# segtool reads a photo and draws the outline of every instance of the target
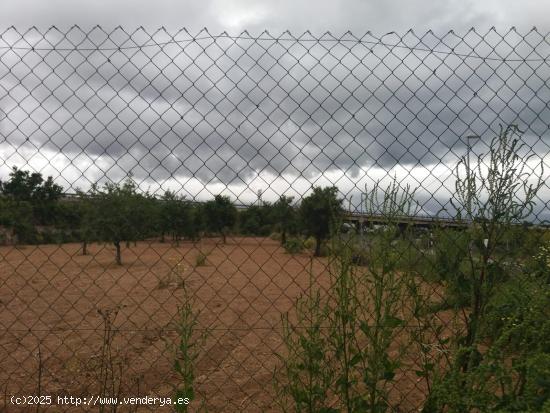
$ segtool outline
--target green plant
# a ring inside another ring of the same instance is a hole
[[[273,217],[281,236],[281,246],[286,243],[288,234],[296,233],[297,223],[296,210],[292,205],[293,197],[286,196],[282,195],[273,205],[272,212]]]
[[[466,369],[462,368],[461,356],[471,358],[471,348],[459,347],[455,357],[455,366],[441,380],[432,395],[436,400],[437,411],[443,406],[451,412],[490,411],[506,412],[539,411],[550,401],[550,320],[550,312],[548,305],[550,298],[550,287],[533,276],[519,276],[500,285],[488,302],[482,324],[479,329],[480,340],[487,349],[478,353],[475,364]]]
[[[339,250],[338,256],[341,263],[339,274],[344,276],[339,282],[336,295],[342,303],[349,303],[342,307],[340,319],[337,325],[343,325],[355,319],[361,335],[356,333],[356,349],[351,348],[349,364],[356,363],[359,368],[364,394],[360,392],[352,404],[352,408],[346,407],[346,411],[367,411],[373,413],[385,412],[393,408],[388,400],[388,391],[395,377],[397,370],[402,366],[404,353],[408,343],[398,343],[397,338],[403,326],[407,325],[411,317],[402,303],[409,301],[408,293],[412,275],[407,271],[408,264],[403,267],[403,260],[408,250],[415,247],[406,239],[407,229],[399,229],[398,218],[414,215],[416,211],[414,192],[408,187],[401,188],[395,179],[387,188],[381,189],[378,183],[366,197],[366,210],[372,215],[377,213],[384,218],[385,225],[381,230],[373,232],[375,238],[366,250],[367,266],[356,274],[354,267],[348,267],[350,250],[344,243],[344,248]],[[400,241],[405,248],[395,248]]]
[[[223,243],[225,245],[228,231],[234,226],[237,220],[237,211],[235,207],[228,196],[216,195],[214,200],[209,201],[204,204],[203,212],[205,217],[208,229],[221,235]]]
[[[174,259],[171,267],[167,274],[163,277],[159,279],[158,287],[156,288],[163,289],[172,286],[179,288],[183,287],[184,273],[186,268],[184,263],[183,257],[179,259]]]
[[[423,275],[427,264],[425,253],[421,249],[420,245],[421,240],[417,239],[413,229],[407,228],[406,230],[398,234],[395,240],[391,241],[392,254],[396,255],[398,269],[406,273],[414,273],[419,275]]]
[[[468,251],[470,247],[471,237],[469,231],[461,231],[445,228],[438,228],[434,231],[433,248],[434,254],[430,262],[430,269],[433,274],[432,278],[444,285],[446,289],[446,296],[442,307],[454,307],[461,308],[469,304],[470,300],[471,283],[471,279],[468,275],[469,268],[467,263]]]
[[[371,194],[369,206],[373,208],[381,208],[387,221],[386,229],[376,234],[376,242],[372,242],[363,253],[368,256],[367,267],[360,268],[354,264],[354,255],[359,244],[354,237],[336,232],[332,234],[329,261],[330,284],[326,296],[310,287],[306,295],[301,297],[296,306],[297,321],[290,324],[288,317],[284,321],[284,342],[290,355],[281,357],[282,366],[277,372],[285,377],[277,379],[283,394],[292,396],[294,403],[293,411],[332,411],[381,413],[396,407],[389,403],[388,393],[397,371],[402,365],[405,345],[400,344],[397,339],[403,327],[411,317],[403,307],[409,291],[410,277],[399,270],[401,255],[392,251],[392,245],[399,233],[396,218],[410,212],[414,194],[409,188],[401,189],[395,183],[384,191],[382,200]],[[337,408],[322,404],[329,394],[334,394]],[[322,321],[326,321],[326,328],[320,328]]]
[[[292,314],[296,319],[292,321],[288,313],[282,315],[283,340],[287,353],[283,355],[278,355],[280,365],[275,369],[273,381],[277,396],[278,403],[284,412],[330,413],[338,411],[330,407],[328,399],[334,380],[334,375],[328,350],[328,339],[324,325],[328,315],[328,308],[322,299],[320,290],[314,287],[312,271],[310,262],[310,274],[308,290],[297,300]]]
[[[546,242],[540,246],[536,254],[528,259],[526,266],[529,272],[544,280],[548,283],[550,283],[550,243]]]
[[[457,210],[457,215],[470,223],[467,232],[469,240],[464,261],[460,267],[465,278],[463,285],[468,291],[468,299],[461,311],[460,321],[444,346],[448,356],[445,363],[438,364],[430,371],[423,372],[423,376],[432,383],[423,413],[437,412],[518,411],[533,408],[526,401],[526,389],[527,377],[539,376],[546,368],[546,352],[531,354],[531,348],[537,348],[535,343],[529,344],[524,338],[545,330],[542,325],[523,324],[528,318],[522,310],[525,301],[534,302],[542,298],[539,288],[533,297],[514,300],[508,293],[506,300],[498,297],[507,290],[507,284],[522,278],[522,263],[514,263],[513,256],[507,256],[505,246],[514,225],[514,238],[521,238],[520,223],[532,213],[535,197],[541,186],[542,169],[528,173],[526,167],[530,155],[524,155],[523,146],[515,135],[521,133],[516,126],[501,128],[500,134],[490,142],[488,155],[478,155],[477,166],[471,169],[464,158],[456,169],[456,193],[452,202]],[[513,333],[521,324],[525,327],[518,345],[513,347]],[[436,343],[443,343],[442,331],[434,329]],[[525,290],[527,281],[523,278],[521,286],[517,285],[513,289]],[[505,314],[516,314],[519,310],[522,314],[520,320]],[[535,393],[544,395],[544,387],[537,387]],[[537,311],[539,322],[546,317],[541,311]],[[535,364],[543,370],[534,369]],[[545,398],[537,406],[542,406]],[[524,232],[529,230],[523,225]]]
[[[148,194],[138,194],[136,183],[129,177],[122,185],[110,183],[105,184],[102,190],[95,183],[89,192],[88,198],[90,205],[86,210],[87,214],[85,218],[86,226],[92,228],[96,238],[113,243],[115,249],[115,260],[118,265],[122,265],[121,248],[121,242],[135,241],[149,233],[151,224],[150,216],[153,212],[153,198]]]
[[[334,245],[335,256],[331,258],[330,274],[331,284],[329,289],[332,293],[329,304],[329,340],[331,351],[334,355],[335,371],[335,388],[339,398],[342,411],[350,412],[365,409],[366,405],[361,393],[356,390],[361,376],[357,367],[361,362],[364,355],[358,341],[358,336],[361,329],[361,320],[359,315],[360,301],[356,270],[352,263],[350,254],[345,245]]]
[[[33,221],[33,210],[31,202],[27,201],[17,200],[10,197],[6,197],[0,196],[0,225],[5,226],[11,229],[14,236],[13,240],[15,244],[35,243],[37,239],[37,233]]]
[[[301,241],[303,242],[303,246],[305,249],[312,250],[316,247],[316,242],[315,238],[310,236],[311,237],[307,237],[305,240]]]
[[[239,220],[239,229],[241,233],[257,236],[267,236],[273,229],[275,225],[274,220],[274,213],[273,206],[269,203],[261,200],[259,205],[252,205],[238,214]]]
[[[62,187],[54,183],[53,179],[50,175],[45,181],[41,173],[26,171],[13,167],[9,175],[10,179],[4,182],[0,182],[0,193],[8,198],[16,201],[16,203],[24,202],[28,202],[32,208],[32,224],[37,225],[50,225],[55,224],[55,220],[58,213],[58,201],[63,191]]]
[[[532,212],[535,197],[542,185],[542,162],[540,172],[534,175],[538,180],[533,184],[527,179],[532,175],[525,170],[530,156],[520,156],[523,146],[515,135],[520,135],[521,131],[514,125],[501,129],[500,134],[490,142],[488,156],[479,155],[476,169],[468,169],[469,164],[464,158],[461,163],[467,167],[463,176],[460,163],[456,170],[456,197],[453,203],[456,207],[459,215],[472,222],[476,241],[480,251],[476,256],[470,247],[468,256],[470,268],[471,296],[470,314],[465,321],[467,331],[464,342],[465,347],[476,347],[478,329],[494,284],[489,276],[490,266],[495,259],[502,258],[495,255],[496,246],[501,244],[503,236],[511,225],[520,222]],[[462,367],[467,370],[475,362],[476,351],[472,351],[471,355]],[[487,165],[486,169],[482,169],[482,165]]]
[[[165,242],[165,234],[171,235],[172,240],[178,247],[180,242],[181,238],[185,236],[192,239],[196,236],[196,222],[193,218],[193,210],[191,204],[182,196],[178,196],[175,192],[167,190],[163,195],[162,198],[158,203],[158,228],[161,234],[161,242]]]
[[[284,248],[287,253],[292,254],[296,254],[301,252],[304,248],[304,242],[301,238],[293,237],[289,237],[291,238],[287,238],[287,240],[283,245]]]
[[[308,235],[314,237],[315,241],[315,245],[314,256],[320,256],[321,252],[321,244],[335,229],[337,223],[339,223],[342,213],[342,200],[337,198],[338,190],[335,186],[323,188],[314,187],[312,193],[303,199],[299,211],[301,220]]]
[[[508,411],[529,410],[537,411],[550,403],[550,306],[550,285],[536,276],[526,275],[511,279],[500,287],[488,304],[486,318],[483,326],[483,334],[491,339],[491,348],[481,366],[487,364],[490,370],[498,373],[488,378],[494,388],[498,388],[497,406]]]
[[[196,363],[202,352],[202,348],[206,341],[208,334],[206,329],[199,330],[199,317],[200,313],[195,310],[196,300],[190,296],[184,282],[182,284],[183,294],[182,303],[178,308],[178,318],[176,324],[176,328],[178,339],[174,359],[174,370],[178,376],[179,382],[175,390],[175,399],[186,399],[190,402],[195,399],[196,395],[195,380]],[[187,413],[190,409],[189,404],[175,404],[176,411]]]

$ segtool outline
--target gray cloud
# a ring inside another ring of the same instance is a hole
[[[207,0],[199,2],[166,0],[151,2],[135,0],[80,2],[76,3],[69,0],[53,0],[46,2],[35,0],[4,0],[0,24],[6,27],[13,24],[22,29],[35,25],[42,29],[54,25],[64,29],[75,24],[86,27],[98,24],[110,29],[120,25],[130,28],[144,26],[149,29],[163,26],[172,31],[185,27],[194,33],[206,26],[215,33],[226,29],[234,32],[244,29],[257,33],[266,29],[276,33],[285,30],[302,33],[307,29],[317,33],[329,30],[337,34],[350,30],[356,33],[363,33],[368,30],[378,33],[384,33],[394,30],[403,32],[412,27],[420,34],[432,29],[437,32],[447,32],[450,28],[459,31],[472,27],[485,31],[492,26],[503,28],[515,26],[524,30],[536,26],[545,31],[549,26],[547,17],[550,6],[536,1],[526,1],[519,3],[511,0],[463,1],[444,0],[436,2],[425,0],[413,0],[405,2],[394,0],[380,2],[360,0],[335,1],[323,0],[313,2],[306,0],[280,0],[269,2],[261,2],[249,0]]]
[[[467,54],[515,59],[548,56],[549,48],[538,33],[486,32],[494,24],[510,24],[514,18],[520,28],[538,20],[529,7],[514,15],[503,13],[491,18],[488,6],[475,3],[440,2],[435,6],[422,1],[377,3],[351,2],[344,7],[338,2],[307,3],[206,2],[203,7],[186,7],[159,0],[153,10],[146,4],[123,12],[113,5],[110,15],[98,15],[99,8],[71,14],[70,8],[58,15],[34,1],[31,13],[24,14],[8,0],[1,22],[24,26],[29,15],[41,15],[34,22],[64,26],[68,21],[83,25],[66,33],[53,30],[6,31],[1,35],[0,46],[51,48],[54,44],[58,51],[0,50],[0,125],[3,171],[16,162],[34,165],[41,156],[52,157],[66,168],[60,174],[73,187],[104,177],[121,180],[129,170],[145,185],[173,179],[183,184],[196,179],[197,189],[218,183],[224,187],[246,185],[280,175],[290,182],[301,176],[312,182],[332,173],[342,173],[356,184],[374,169],[389,170],[398,166],[429,168],[442,161],[451,164],[466,151],[462,137],[473,132],[489,140],[502,124],[515,122],[527,130],[525,138],[542,157],[547,156],[550,90],[544,80],[550,77],[549,63],[476,59],[456,55]],[[245,39],[213,38],[198,29],[206,24],[212,33],[230,28],[234,35],[246,26],[255,36],[267,29],[277,36],[289,27],[301,42]],[[150,24],[164,25],[169,31],[90,28],[93,19],[107,27],[123,22],[126,29],[146,21]],[[306,23],[317,38],[326,30],[336,33],[316,41],[303,31]],[[412,46],[423,49],[454,50],[453,55],[410,50]],[[362,36],[367,28],[379,33],[400,29],[398,33]],[[367,43],[358,44],[353,34],[341,34],[350,29]],[[131,48],[143,43],[159,43],[163,46]],[[87,164],[87,169],[78,175],[79,166]],[[175,29],[187,25],[191,33]],[[475,24],[477,33],[464,29]],[[403,30],[414,26],[416,34]],[[451,24],[457,32],[446,33]],[[431,26],[436,34],[424,31]]]

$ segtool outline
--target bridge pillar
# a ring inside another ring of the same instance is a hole
[[[361,239],[363,238],[364,228],[364,222],[365,222],[364,218],[360,217],[358,221],[359,225],[359,234]]]

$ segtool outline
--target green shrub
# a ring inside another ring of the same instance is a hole
[[[330,407],[328,396],[334,382],[334,370],[330,359],[329,340],[324,327],[328,316],[328,308],[315,284],[311,270],[307,293],[301,296],[296,302],[293,312],[296,317],[289,317],[289,313],[285,313],[282,317],[283,339],[287,352],[284,356],[277,354],[280,364],[274,371],[273,383],[275,388],[277,402],[284,412],[294,411],[307,413],[322,412],[331,413],[337,411]]]
[[[324,257],[331,255],[331,246],[329,242],[327,241],[323,241],[321,244],[319,256]]]
[[[284,247],[285,251],[290,254],[296,254],[302,252],[304,248],[304,242],[302,239],[293,237],[292,238],[288,238],[286,242],[283,247]]]
[[[527,272],[536,276],[544,280],[548,283],[550,283],[550,243],[545,243],[539,247],[538,252],[534,256],[530,257],[526,260],[525,267]]]
[[[438,229],[434,234],[433,256],[431,262],[428,268],[432,272],[427,278],[441,282],[446,286],[446,292],[445,305],[452,306],[462,307],[469,304],[471,295],[471,279],[470,275],[471,269],[467,260],[469,247],[471,238],[468,231],[460,231],[445,229]]]
[[[275,377],[279,398],[291,406],[283,411],[315,413],[354,412],[383,413],[396,410],[389,396],[404,362],[405,347],[400,344],[404,327],[411,319],[411,312],[402,304],[409,301],[410,284],[415,281],[398,269],[399,254],[395,252],[392,244],[398,231],[394,223],[385,231],[380,231],[376,240],[371,237],[368,247],[355,237],[333,234],[330,247],[325,245],[330,256],[327,268],[330,294],[325,294],[310,286],[308,293],[296,302],[295,313],[296,317],[283,319],[284,343],[288,356],[281,358],[282,367],[276,371],[281,377]],[[385,207],[395,205],[394,216],[400,216],[413,196],[407,191],[401,196],[395,186],[386,191],[381,204]],[[368,265],[360,269],[354,262],[355,253],[365,257]]]
[[[545,350],[550,354],[550,305],[550,285],[532,276],[522,276],[518,275],[500,286],[487,306],[487,316],[484,325],[485,335],[492,339],[506,335],[507,345],[510,351],[531,350],[540,346],[546,346]]]
[[[436,280],[448,280],[460,277],[459,270],[461,264],[466,258],[468,254],[468,249],[470,238],[466,232],[446,229],[434,230],[434,241],[433,245],[434,255],[433,269]]]
[[[47,244],[51,244],[58,243],[58,234],[57,234],[53,231],[49,229],[47,229],[40,233],[39,234],[40,243]]]
[[[316,242],[314,238],[313,237],[309,237],[303,241],[303,247],[306,249],[312,250],[315,248]]]
[[[272,233],[271,233],[269,237],[270,239],[276,241],[280,241],[282,237],[280,233],[276,232]]]
[[[479,156],[475,163],[488,167],[469,169],[469,162],[464,157],[457,166],[455,192],[451,202],[457,211],[457,215],[473,223],[463,232],[465,239],[457,238],[435,254],[437,268],[450,296],[461,294],[461,286],[468,294],[467,307],[460,318],[461,327],[447,338],[442,334],[443,330],[432,329],[438,335],[437,344],[446,352],[445,363],[434,363],[431,372],[421,372],[431,388],[423,409],[424,413],[518,412],[540,411],[548,406],[550,395],[550,335],[549,285],[539,277],[525,276],[523,263],[514,260],[522,257],[507,253],[509,244],[522,242],[528,234],[523,234],[516,225],[532,214],[536,195],[543,184],[542,169],[527,172],[526,165],[530,154],[524,155],[519,128],[513,125],[505,128],[489,145],[489,152]],[[521,231],[530,231],[527,224]],[[446,231],[443,236],[448,237],[452,232]]]
[[[424,271],[426,267],[425,256],[418,245],[416,245],[411,237],[406,236],[395,240],[392,244],[392,252],[395,256],[394,259],[396,260],[398,269],[402,271],[423,275]]]
[[[479,329],[479,339],[485,349],[477,352],[474,363],[470,362],[467,369],[452,369],[435,387],[432,395],[437,401],[433,406],[438,413],[444,405],[449,412],[469,412],[473,411],[510,413],[515,412],[539,412],[550,405],[550,306],[550,286],[535,277],[519,275],[497,286],[494,294],[487,305],[486,312]],[[455,357],[460,366],[460,356],[470,357],[471,348],[463,348]],[[469,383],[468,388],[463,387],[463,383]]]

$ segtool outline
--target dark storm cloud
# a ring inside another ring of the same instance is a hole
[[[197,178],[204,183],[246,181],[260,172],[299,174],[308,178],[334,170],[345,171],[355,177],[369,164],[388,169],[397,164],[428,166],[445,158],[451,150],[460,152],[465,144],[460,139],[469,132],[483,135],[496,132],[498,123],[517,123],[529,125],[529,131],[545,141],[550,116],[547,103],[550,93],[543,80],[550,76],[547,63],[498,60],[489,35],[481,46],[471,47],[480,37],[475,33],[448,36],[443,45],[435,35],[387,35],[383,45],[373,36],[367,36],[358,44],[351,34],[336,42],[330,36],[318,41],[307,35],[302,41],[213,38],[204,33],[195,41],[185,32],[169,35],[162,30],[152,37],[141,29],[130,37],[119,29],[107,37],[102,29],[94,29],[85,36],[77,29],[66,35],[45,36],[50,44],[56,44],[57,51],[44,50],[46,42],[36,34],[22,37],[37,50],[4,51],[2,61],[6,74],[2,79],[3,95],[0,104],[5,115],[2,132],[10,146],[59,152],[70,158],[84,154],[93,159],[104,157],[117,163],[123,170],[133,170],[140,179]],[[422,48],[439,46],[438,50],[495,57],[493,61],[413,50],[404,46]],[[509,35],[512,45],[497,51],[527,58],[530,51],[527,42],[514,43],[514,35]],[[133,47],[141,41],[161,46]],[[16,47],[23,42],[12,34]],[[537,54],[546,53],[548,48],[539,47]],[[498,35],[492,41],[501,48]],[[78,43],[79,51],[68,50]],[[163,44],[176,39],[179,43]],[[101,44],[102,50],[91,50]]]
[[[489,140],[498,130],[498,124],[518,123],[527,131],[524,137],[542,157],[547,155],[550,90],[545,82],[550,76],[549,63],[520,61],[549,55],[548,45],[537,32],[528,33],[524,26],[541,20],[527,6],[515,13],[495,15],[489,3],[423,2],[363,2],[299,2],[202,2],[201,7],[159,1],[153,6],[137,3],[127,10],[116,3],[107,5],[110,13],[96,14],[101,5],[82,3],[81,13],[28,0],[34,6],[23,13],[8,0],[2,23],[19,25],[18,31],[2,32],[2,46],[35,47],[36,50],[0,50],[0,117],[4,170],[13,163],[31,164],[41,157],[49,157],[63,165],[63,176],[82,185],[103,177],[119,181],[131,170],[138,181],[152,184],[175,178],[180,183],[196,178],[199,188],[214,184],[247,186],[260,175],[265,182],[281,176],[290,181],[301,176],[314,183],[327,174],[342,173],[347,180],[341,181],[350,187],[376,169],[384,171],[403,166],[414,183],[416,167],[429,169],[441,162],[451,165],[465,152],[464,136],[473,133]],[[489,31],[489,27],[498,23],[523,27],[525,32]],[[210,37],[226,29],[235,34],[248,27],[243,39]],[[302,39],[298,41],[248,40],[249,33],[267,39],[273,36]],[[143,24],[168,27],[168,31],[132,29]],[[33,13],[40,30],[23,30]],[[494,61],[459,55],[490,56]],[[161,46],[138,48],[133,46],[157,43]],[[63,30],[44,30],[52,23]],[[411,49],[452,51],[448,54]],[[210,32],[198,32],[202,26],[209,26]],[[75,22],[83,28],[66,29]],[[112,29],[119,22],[125,29]],[[100,22],[105,28],[90,28]],[[55,46],[56,51],[38,50]],[[375,34],[363,36],[368,28]],[[466,30],[476,25],[477,33]],[[177,31],[185,25],[190,31]],[[475,150],[484,149],[481,141]],[[365,43],[352,42],[360,37]],[[432,180],[423,184],[438,185]]]

